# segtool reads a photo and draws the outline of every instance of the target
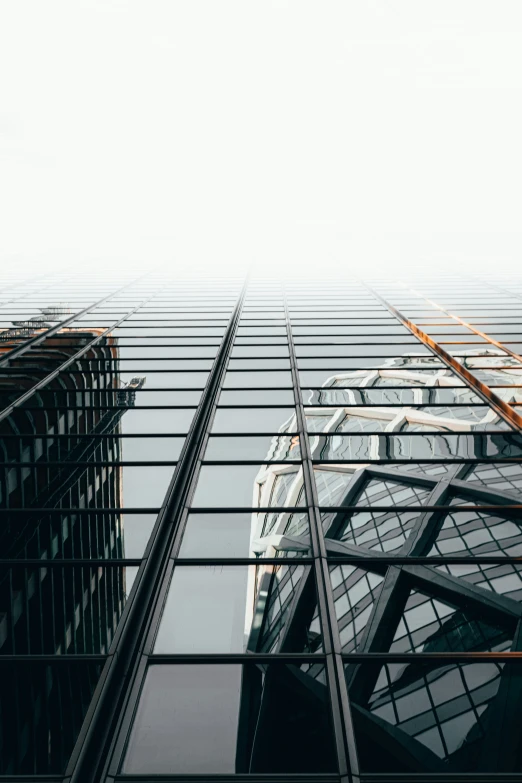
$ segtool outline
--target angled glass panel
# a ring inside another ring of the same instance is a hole
[[[448,663],[387,664],[381,667],[373,664],[363,664],[355,675],[352,665],[347,667],[347,676],[353,704],[356,740],[362,770],[367,772],[420,773],[482,772],[486,767],[486,759],[496,752],[498,740],[496,734],[490,733],[491,721],[503,721],[506,705],[499,693],[504,669],[504,663]],[[375,753],[376,742],[380,753]]]
[[[194,371],[196,372],[158,372],[150,373],[147,377],[147,390],[152,389],[203,389],[210,373]],[[118,374],[122,383],[131,383],[135,376],[134,372],[122,371]]]
[[[308,514],[301,512],[286,513],[282,512],[253,513],[202,514],[194,513],[189,514],[179,554],[179,558],[222,558],[305,557],[311,554]]]
[[[295,408],[237,408],[233,409],[217,408],[212,427],[212,433],[252,433],[257,432],[268,433],[281,431],[288,432],[295,432],[297,428]]]
[[[345,361],[349,359],[354,362],[353,366],[370,366],[374,366],[374,357],[398,357],[411,354],[414,350],[415,354],[433,355],[431,351],[425,347],[418,341],[414,340],[413,343],[403,345],[399,344],[375,344],[371,345],[365,344],[358,345],[354,344],[332,344],[328,342],[322,345],[318,344],[306,345],[296,345],[296,355],[299,361],[299,366],[306,366],[301,364],[301,359],[315,357],[341,357],[340,366],[346,366]],[[332,358],[333,364],[337,366],[337,358]],[[365,338],[361,336],[361,343],[365,343]],[[371,364],[366,364],[366,359],[370,360]],[[380,364],[385,362],[377,362]]]
[[[209,461],[216,460],[259,460],[263,459],[268,461],[277,460],[301,460],[300,440],[298,435],[286,434],[277,434],[279,435],[247,436],[230,437],[226,436],[210,436],[204,455],[204,459]]]
[[[316,608],[317,603],[313,573],[310,566],[301,565],[209,566],[178,566],[174,571],[154,648],[154,653],[226,653],[257,652],[271,653],[282,652],[317,652],[322,650],[321,633]]]
[[[485,651],[499,652],[511,649],[516,623],[515,618],[499,611],[497,615],[480,612],[480,604],[459,606],[457,601],[453,602],[413,589],[409,594],[389,649],[390,652],[413,653],[436,653]],[[461,599],[462,604],[467,603]]]
[[[227,369],[245,371],[252,370],[256,371],[263,370],[283,370],[290,369],[290,360],[287,358],[230,358]]]
[[[290,371],[271,371],[267,370],[259,372],[235,371],[228,371],[225,376],[224,383],[224,388],[249,388],[253,389],[267,387],[265,388],[278,387],[292,387],[292,377]]]
[[[202,465],[192,504],[192,508],[247,507],[252,508],[298,506],[306,504],[301,467],[292,465],[250,465],[234,464],[232,465]]]
[[[195,408],[185,408],[177,410],[173,409],[149,410],[144,411],[134,410],[129,411],[123,416],[121,430],[125,434],[160,433],[164,434],[173,433],[187,433],[190,427],[195,412]]]
[[[124,774],[169,774],[300,773],[327,772],[336,771],[335,754],[328,707],[329,696],[327,683],[303,673],[299,665],[290,663],[262,665],[239,664],[175,664],[151,666],[148,671],[130,737],[123,768]],[[324,665],[319,667],[324,678]]]
[[[294,405],[294,395],[292,389],[261,389],[241,389],[236,391],[228,390],[223,390],[220,395],[219,401],[220,405]]]
[[[268,345],[264,346],[260,345],[235,345],[231,354],[231,359],[249,358],[248,359],[258,358],[289,357],[289,352],[288,345]]]

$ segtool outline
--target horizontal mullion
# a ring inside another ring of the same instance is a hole
[[[359,464],[382,465],[393,465],[410,464],[414,463],[427,465],[441,463],[446,464],[479,464],[483,465],[488,463],[517,464],[522,463],[522,457],[507,457],[495,456],[487,459],[481,458],[474,458],[476,459],[454,457],[448,458],[437,457],[429,458],[405,458],[401,459],[379,458],[375,459],[370,457],[362,458],[338,459],[312,459],[313,465],[342,465]],[[472,433],[452,433],[455,434],[474,434]],[[398,436],[402,433],[396,433]],[[510,431],[502,431],[505,433]]]
[[[518,512],[522,511],[522,504],[499,504],[475,505],[472,503],[464,505],[436,505],[431,504],[423,505],[418,504],[406,505],[379,505],[373,504],[361,505],[329,506],[319,505],[319,512],[337,513],[346,512],[346,513],[374,511],[378,513],[403,512],[443,512],[445,513],[463,511],[484,512],[497,512],[500,510],[512,512]],[[473,489],[473,485],[470,484],[470,493]],[[464,490],[458,489],[460,495]],[[494,487],[490,490],[494,493]]]
[[[69,558],[60,557],[62,558],[42,559],[35,558],[17,559],[12,559],[0,558],[0,568],[8,569],[17,568],[36,568],[59,567],[69,568],[82,567],[139,567],[142,563],[142,559],[134,558],[127,559],[123,558]]]
[[[73,507],[53,508],[40,507],[30,508],[18,508],[3,508],[3,513],[26,515],[31,515],[40,514],[60,516],[72,514],[79,515],[106,514],[110,515],[115,514],[159,514],[161,507],[103,507],[77,508]]]
[[[26,406],[22,407],[24,411],[37,411],[41,412],[54,410],[61,411],[80,410],[84,411],[89,410],[109,410],[122,411],[126,412],[130,409],[135,410],[160,410],[187,409],[196,410],[198,406],[190,405],[136,405],[131,408],[124,406],[96,405],[91,405],[75,406],[64,403],[62,406],[57,405],[53,406],[49,405],[36,406],[32,407]],[[263,406],[249,406],[252,407],[286,407],[284,406]],[[11,437],[3,434],[2,438]],[[21,435],[17,435],[13,437],[24,437]]]
[[[226,465],[272,465],[270,466],[279,464],[283,466],[299,465],[303,464],[301,460],[281,459],[276,459],[272,460],[266,459],[232,459],[228,458],[223,460],[215,459],[209,460],[203,459],[201,462],[202,465],[217,465],[221,466]]]
[[[431,391],[460,390],[467,389],[473,391],[472,387],[466,384],[451,386],[406,386],[402,385],[398,386],[340,386],[323,387],[315,386],[300,383],[301,390],[312,391],[339,391],[348,390],[371,391],[408,390],[426,390]],[[373,370],[378,370],[384,368],[369,368]],[[389,368],[403,370],[408,368]],[[514,388],[511,384],[506,388]],[[447,403],[447,405],[452,405],[456,403]],[[325,368],[317,368],[321,370]],[[486,405],[485,401],[482,405]],[[407,405],[405,402],[403,405]]]
[[[21,440],[32,439],[43,440],[48,439],[53,440],[58,439],[99,440],[110,439],[147,438],[158,438],[187,437],[188,430],[184,432],[174,432],[124,433],[114,431],[110,433],[80,432],[60,433],[56,434],[46,433],[10,434],[1,436],[3,440]]]
[[[400,556],[394,557],[388,554],[372,556],[360,556],[349,555],[345,557],[337,553],[326,555],[330,564],[340,565],[344,564],[369,566],[377,564],[381,567],[396,566],[402,565],[407,566],[420,566],[432,567],[440,565],[479,565],[483,564],[504,565],[522,565],[520,558],[495,556],[452,556],[416,557]],[[281,563],[282,559],[278,559],[277,563]],[[256,562],[266,562],[262,560]]]
[[[56,466],[65,468],[84,467],[102,467],[149,466],[173,466],[177,465],[178,461],[76,461],[72,462],[55,460],[51,461],[43,460],[38,461],[18,462],[6,462],[0,464],[0,468],[4,467],[8,469],[15,467],[44,467]]]
[[[313,654],[293,653],[281,653],[267,654],[248,652],[250,653],[222,654],[201,653],[187,654],[151,654],[148,658],[149,665],[162,665],[175,663],[182,664],[187,664],[196,662],[221,664],[230,663],[274,663],[278,662],[285,663],[290,663],[294,661],[301,663],[324,663],[327,656],[322,653]]]
[[[354,662],[361,663],[381,662],[386,663],[413,663],[418,664],[423,661],[430,662],[439,662],[445,665],[449,662],[467,662],[471,661],[484,662],[515,662],[522,667],[522,652],[514,651],[512,652],[447,652],[419,653],[393,653],[379,652],[357,653],[347,653],[342,655],[343,663],[350,663]]]
[[[276,566],[287,565],[312,565],[315,559],[311,556],[295,558],[281,557],[277,558],[273,557],[250,558],[246,557],[229,558],[219,557],[211,557],[203,558],[199,557],[185,558],[177,556],[169,558],[174,561],[176,566],[184,567],[187,566],[202,566],[206,567],[215,565],[219,566],[223,565],[238,566],[259,566],[272,565]]]
[[[15,378],[19,376],[25,376],[29,373],[33,375],[41,374],[43,376],[49,373],[47,371],[28,366],[26,367],[17,367],[9,369],[0,368],[0,376],[2,375]],[[71,375],[75,373],[87,372],[91,374],[104,375],[111,373],[117,374],[119,369],[115,368],[98,369],[93,367],[75,367],[72,365],[68,368],[59,372],[59,375],[64,374]],[[209,372],[211,368],[197,369],[186,369],[172,368],[164,370],[158,369],[150,369],[146,367],[145,368],[128,370],[125,372],[144,372],[147,376],[151,373],[200,373]],[[126,387],[116,388],[107,387],[104,389],[71,389],[70,391],[90,391],[95,392],[115,390],[116,391],[125,390]],[[92,362],[97,360],[81,359],[76,361]],[[228,370],[238,372],[245,372],[242,370]],[[57,391],[68,391],[67,389],[57,389]],[[267,371],[266,370],[253,370],[254,372]],[[188,359],[182,359],[179,361],[188,361]],[[215,359],[208,359],[212,363]]]
[[[261,507],[243,506],[195,506],[191,505],[190,513],[204,514],[251,513],[274,513],[278,514],[285,513],[308,513],[308,505],[298,506],[290,506],[284,507],[276,506],[272,507],[266,506]]]
[[[0,654],[0,664],[13,663],[24,663],[28,664],[43,663],[58,663],[62,665],[72,663],[91,662],[89,663],[97,662],[104,663],[109,657],[109,655],[97,654],[73,653],[71,654],[36,654],[4,655]]]

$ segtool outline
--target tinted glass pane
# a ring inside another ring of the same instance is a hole
[[[204,465],[201,470],[192,504],[193,507],[242,507],[293,506],[305,504],[301,470],[298,466],[273,465],[269,467],[260,465]]]
[[[186,664],[149,667],[130,739],[123,770],[126,774],[217,774],[278,772],[293,773],[331,772],[335,770],[334,751],[328,710],[328,691],[324,679],[308,677],[296,664],[257,666],[251,664]],[[286,738],[284,743],[277,742],[282,735]]]
[[[389,664],[381,668],[373,665],[362,665],[354,677],[351,666],[346,670],[350,680],[350,691],[355,705],[354,716],[356,738],[362,769],[369,772],[411,773],[415,771],[470,772],[486,769],[488,755],[496,752],[499,735],[490,733],[491,722],[504,720],[507,706],[500,694],[502,679],[508,675],[502,663],[448,663],[444,665],[439,663],[402,665]],[[519,682],[520,674],[517,670],[513,684]],[[375,741],[379,742],[380,753],[375,753]],[[410,751],[404,754],[405,746]]]
[[[247,389],[243,390],[235,391],[222,390],[219,400],[220,405],[293,405],[294,401],[293,391],[290,389],[280,389],[274,390],[266,389]]]
[[[180,557],[193,558],[221,557],[225,558],[240,557],[295,557],[310,555],[309,523],[307,513],[293,513],[237,514],[190,514],[179,554]]]
[[[292,378],[290,372],[284,371],[268,371],[252,372],[230,371],[226,373],[224,383],[224,388],[252,388],[252,389],[264,387],[292,387]]]
[[[262,566],[179,566],[174,572],[154,649],[155,653],[235,653],[246,652],[317,652],[322,650],[321,630],[317,613],[314,576],[310,566],[300,565]]]
[[[289,408],[244,408],[228,409],[218,408],[212,427],[212,433],[226,433],[243,432],[247,433],[260,432],[267,433],[276,432],[282,429],[286,432],[295,432],[297,428],[295,416],[295,409]]]
[[[4,775],[60,774],[64,772],[78,735],[101,671],[101,665],[81,662],[53,664],[33,663],[3,663],[0,672],[0,703],[1,707],[0,732],[2,751],[0,755],[0,772]]]
[[[211,436],[204,456],[204,460],[258,460],[262,459],[269,460],[300,460],[301,454],[299,435],[266,435],[264,436],[247,436],[239,437]]]

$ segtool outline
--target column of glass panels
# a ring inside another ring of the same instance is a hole
[[[119,628],[148,555],[156,520],[237,297],[239,285],[236,281],[165,280],[153,275],[124,288],[121,280],[63,281],[45,289],[28,282],[26,296],[3,306],[1,330],[4,364],[0,377],[1,408],[0,423],[2,542],[0,566],[0,774],[64,774],[101,672],[115,652]],[[27,322],[24,334],[14,333],[13,327],[23,319]],[[47,337],[45,332],[66,319],[68,324]],[[25,339],[28,350],[9,356]],[[45,337],[35,345],[34,337]]]
[[[190,503],[180,523],[165,590],[156,613],[157,622],[147,642],[148,665],[129,731],[123,742],[124,760],[120,775],[187,775],[335,773],[339,770],[331,713],[330,684],[324,660],[328,645],[320,615],[313,544],[311,540],[307,498],[303,484],[302,454],[292,379],[284,301],[279,284],[253,282],[249,286],[212,421],[202,447],[201,462]]]

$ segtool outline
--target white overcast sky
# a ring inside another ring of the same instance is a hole
[[[461,270],[493,264],[496,271],[522,268],[522,0],[0,0],[0,258],[3,270],[45,269],[70,263],[96,268],[148,269],[163,261],[177,271],[238,269],[253,265],[310,269],[334,267],[363,272],[416,265]]]

